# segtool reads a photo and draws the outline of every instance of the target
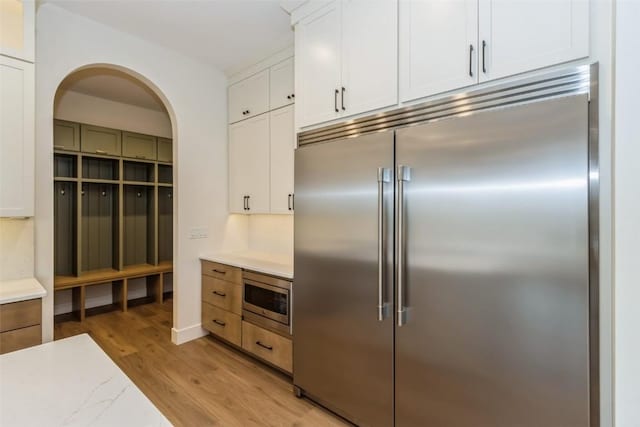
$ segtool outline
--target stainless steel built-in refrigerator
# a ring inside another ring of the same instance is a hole
[[[361,426],[507,427],[598,426],[597,313],[597,157],[596,70],[593,66],[454,96],[444,100],[300,134],[295,167],[295,279],[293,290],[294,378],[297,391]]]

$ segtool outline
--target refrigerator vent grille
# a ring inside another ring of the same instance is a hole
[[[553,97],[589,93],[592,73],[597,64],[581,66],[518,81],[501,84],[461,93],[415,105],[348,121],[342,123],[298,133],[298,146],[358,136],[364,134],[419,124],[450,117],[469,114],[474,112],[530,102]]]

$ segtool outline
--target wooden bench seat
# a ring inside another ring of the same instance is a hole
[[[72,310],[74,317],[81,321],[85,319],[87,310],[85,306],[86,294],[86,287],[96,285],[111,284],[113,297],[114,305],[126,312],[128,308],[128,280],[141,279],[146,279],[147,293],[147,298],[155,302],[162,303],[163,297],[164,275],[173,271],[173,265],[170,261],[155,265],[144,264],[126,267],[120,271],[111,269],[94,271],[77,276],[56,276],[54,280],[54,291],[72,290]]]

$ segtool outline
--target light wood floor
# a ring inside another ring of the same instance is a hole
[[[204,337],[176,347],[170,340],[170,331],[172,323],[172,301],[168,300],[163,305],[151,304],[130,308],[126,314],[119,311],[88,317],[83,323],[72,321],[55,324],[55,340],[87,332],[172,423],[177,426],[347,426],[342,420],[303,399],[297,399],[293,394],[290,379],[210,337]]]

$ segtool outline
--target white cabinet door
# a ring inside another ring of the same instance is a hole
[[[35,0],[0,0],[0,54],[16,58],[30,62],[34,62],[35,50]]]
[[[229,211],[233,213],[269,213],[270,196],[269,192],[270,180],[270,170],[269,161],[270,151],[269,114],[265,114],[231,125],[229,129]]]
[[[296,71],[296,101],[296,122],[299,127],[307,126],[331,120],[339,117],[338,99],[341,77],[341,31],[340,6],[339,2],[335,2],[317,11],[299,22],[295,29]]]
[[[589,1],[583,0],[479,0],[480,81],[487,81],[589,56]]]
[[[348,116],[396,104],[398,82],[397,78],[398,24],[397,19],[398,7],[397,0],[342,0],[342,79],[340,107],[342,116]]]
[[[478,46],[477,42],[478,32],[478,7],[477,0],[400,0],[400,81],[401,101],[408,101],[472,85],[478,82]]]
[[[273,110],[293,103],[295,98],[294,89],[294,58],[290,58],[271,67],[270,72],[270,109]]]
[[[232,123],[261,114],[269,110],[269,70],[267,69],[230,86],[228,90],[228,105],[229,123]]]
[[[249,190],[248,177],[244,169],[246,156],[250,155],[249,151],[248,134],[248,121],[243,121],[229,126],[228,145],[228,170],[229,188],[228,200],[229,212],[234,213],[247,213],[246,208],[246,197]]]
[[[270,160],[271,166],[271,213],[277,213],[282,214],[293,213],[294,169],[294,154],[295,142],[294,119],[294,106],[290,106],[270,112],[270,132],[271,136],[270,140],[271,150]]]
[[[29,217],[34,215],[34,118],[35,114],[34,97],[34,64],[0,56],[0,217]]]

